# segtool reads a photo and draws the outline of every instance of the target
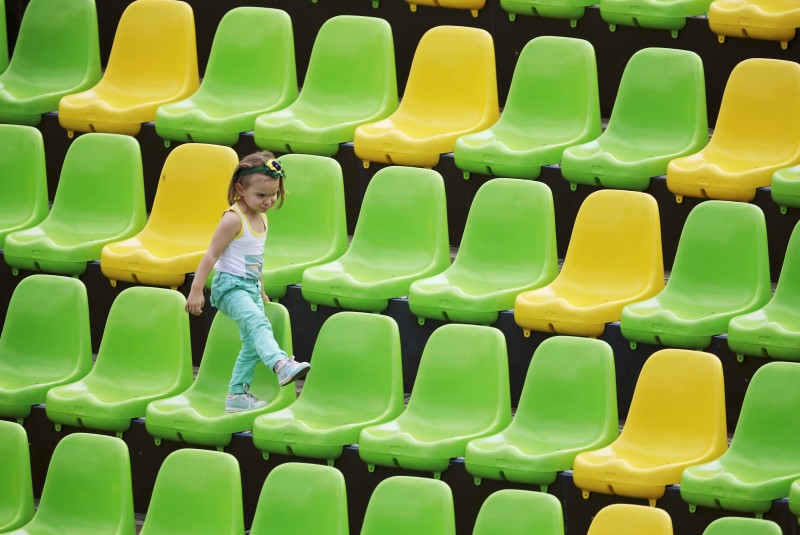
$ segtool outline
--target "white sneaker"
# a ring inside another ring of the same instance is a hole
[[[268,401],[260,401],[256,396],[249,392],[249,385],[244,385],[244,393],[228,395],[226,399],[225,406],[226,412],[238,412],[260,408],[266,406]]]
[[[308,372],[310,368],[310,364],[305,362],[298,362],[294,360],[294,356],[289,358],[280,360],[275,369],[280,386],[286,385],[296,380],[303,378]]]

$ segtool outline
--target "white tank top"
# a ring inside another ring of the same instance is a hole
[[[266,236],[267,221],[265,215],[261,214],[265,229],[261,234],[253,231],[247,218],[235,202],[228,210],[239,215],[241,223],[241,230],[223,252],[216,264],[216,270],[241,277],[248,278],[260,279],[262,269]]]

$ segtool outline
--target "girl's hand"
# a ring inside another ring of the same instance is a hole
[[[185,309],[188,312],[194,315],[200,315],[202,312],[205,300],[202,290],[198,292],[190,291],[189,295],[186,302]]]
[[[270,301],[269,297],[267,296],[262,287],[261,292],[261,297],[263,302],[265,303],[269,303]]]

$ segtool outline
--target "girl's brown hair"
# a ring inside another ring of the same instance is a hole
[[[259,177],[271,180],[279,180],[279,185],[275,210],[281,207],[285,197],[284,180],[285,176],[283,172],[282,168],[275,158],[274,154],[268,151],[259,151],[243,157],[234,171],[228,188],[227,199],[229,204],[234,204],[240,197],[236,190],[236,184],[241,184],[245,189],[250,184],[254,177]],[[263,171],[252,172],[248,173],[243,171],[258,167],[265,167]]]

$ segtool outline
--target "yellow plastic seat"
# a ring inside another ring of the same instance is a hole
[[[664,277],[658,205],[653,197],[645,193],[616,190],[599,190],[589,195],[579,209],[562,269],[554,281],[547,286],[518,294],[514,307],[514,318],[527,337],[531,330],[592,337],[601,336],[607,322],[619,321],[624,305],[652,297],[664,288]]]
[[[669,164],[666,175],[666,185],[680,203],[684,196],[748,202],[754,199],[756,188],[769,186],[774,171],[800,163],[800,95],[800,65],[792,61],[758,58],[743,60],[734,68],[727,82],[714,132],[707,146],[695,154],[673,160]]]
[[[107,245],[101,251],[100,265],[103,273],[115,285],[117,280],[176,288],[183,284],[186,274],[195,271],[208,246],[222,213],[227,209],[227,190],[233,171],[238,164],[237,154],[232,148],[217,145],[197,144],[184,144],[171,151],[164,164],[150,216],[143,230],[132,238]]]
[[[85,91],[62,98],[58,108],[58,120],[71,136],[75,131],[92,132],[96,131],[134,135],[139,133],[142,123],[154,121],[158,106],[187,98],[199,88],[199,79],[193,10],[188,3],[176,0],[149,0],[130,3],[121,16],[103,77],[95,86]]]
[[[457,138],[466,134],[486,129],[497,121],[499,117],[494,45],[491,35],[483,29],[452,26],[437,26],[427,31],[420,40],[413,58],[404,94],[397,110],[384,120],[359,126],[354,133],[354,153],[368,166],[370,161],[432,168],[438,163],[440,154],[453,152]]]
[[[406,0],[409,4],[410,10],[415,13],[418,5],[422,5],[434,7],[439,7],[470,10],[473,17],[477,17],[480,9],[484,8],[487,0]]]
[[[727,36],[758,39],[763,40],[779,41],[783,49],[788,48],[788,42],[796,36],[796,28],[800,27],[800,4],[795,0],[715,0],[710,6],[708,15],[709,27],[717,35],[720,42],[724,42]]]
[[[679,483],[683,471],[686,467],[707,462],[720,456],[727,450],[727,439],[724,386],[722,366],[719,358],[710,353],[678,349],[664,349],[652,354],[645,363],[638,378],[625,424],[618,439],[605,448],[579,454],[576,458],[573,471],[573,481],[583,492],[585,497],[594,492],[649,499],[652,506],[664,494],[666,486]]]
[[[587,535],[673,535],[673,530],[671,518],[667,512],[661,509],[631,504],[612,504],[601,509],[593,519]]]

